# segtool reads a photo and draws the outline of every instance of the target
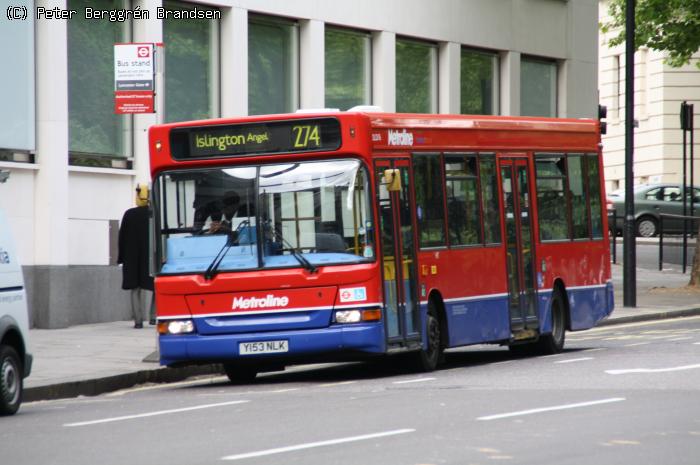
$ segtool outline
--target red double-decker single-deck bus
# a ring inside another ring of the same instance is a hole
[[[356,360],[384,354],[410,352],[420,370],[435,370],[446,348],[483,343],[501,344],[519,352],[557,353],[564,347],[565,331],[587,330],[612,312],[613,300],[598,121],[570,119],[319,111],[315,113],[247,117],[167,124],[152,127],[149,134],[153,180],[155,283],[161,364],[222,362],[231,381],[249,381],[262,371],[281,369],[287,364],[327,360]]]

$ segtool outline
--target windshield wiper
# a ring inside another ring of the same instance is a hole
[[[288,248],[295,259],[306,269],[311,273],[316,273],[318,270],[318,268],[307,260],[299,249],[291,245],[274,226],[270,226],[268,221],[268,226],[273,236],[281,240],[284,246]]]
[[[218,273],[218,269],[226,254],[231,247],[236,244],[237,240],[237,231],[227,231],[226,233],[227,237],[226,241],[208,267],[204,274],[204,278],[207,280],[211,280]]]

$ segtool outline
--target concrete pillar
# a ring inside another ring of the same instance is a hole
[[[36,173],[35,210],[35,240],[34,247],[35,265],[56,265],[63,266],[68,264],[68,154],[69,150],[68,127],[68,68],[67,45],[67,20],[40,20],[35,22],[36,32],[36,161],[39,168]],[[38,0],[35,6],[39,7],[66,9],[66,1]]]
[[[372,34],[372,104],[381,107],[383,111],[390,112],[394,112],[396,108],[396,35],[392,32],[381,31]]]
[[[159,122],[160,115],[153,113],[133,114],[133,155],[134,161],[133,168],[136,173],[135,183],[150,183],[150,170],[148,140],[148,128]],[[150,10],[149,19],[133,21],[133,42],[158,43],[163,43],[162,20],[157,18],[156,7],[162,7],[162,0],[134,0],[133,8],[140,6],[142,10]],[[162,94],[160,100],[164,102]],[[167,62],[165,68],[167,74]],[[158,112],[165,109],[157,109]]]
[[[300,27],[300,109],[317,109],[325,107],[325,26],[322,21],[314,20],[300,20]]]
[[[227,117],[244,116],[248,115],[248,10],[233,7],[231,8],[222,8],[221,29],[221,52],[220,56],[221,66],[221,82],[220,86],[221,92],[221,117]]]
[[[501,92],[500,97],[501,115],[510,116],[519,116],[521,112],[521,88],[520,84],[521,74],[521,53],[510,51],[508,52],[502,52],[500,56],[501,70],[500,76],[501,78]]]
[[[438,75],[439,82],[438,93],[438,109],[439,113],[448,114],[460,114],[461,94],[460,95],[461,48],[460,44],[450,42],[448,43],[441,43],[439,47],[439,55],[438,62],[439,66]]]
[[[38,166],[35,179],[34,232],[34,266],[27,282],[29,303],[32,314],[32,324],[41,327],[56,327],[67,326],[61,310],[65,308],[67,300],[66,291],[68,260],[68,192],[68,154],[69,150],[68,127],[68,81],[67,20],[40,20],[35,22],[36,32],[36,162]],[[66,9],[66,1],[38,0],[35,7]]]

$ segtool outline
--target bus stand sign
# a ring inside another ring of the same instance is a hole
[[[115,114],[154,113],[154,74],[155,70],[154,43],[129,43],[127,44],[114,44],[115,106]]]

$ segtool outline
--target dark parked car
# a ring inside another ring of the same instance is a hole
[[[647,237],[653,237],[659,233],[659,214],[683,215],[683,199],[681,195],[682,186],[678,184],[646,184],[634,187],[634,195],[636,230],[638,236]],[[617,190],[608,194],[608,208],[615,208],[617,220],[613,231],[617,234],[622,232],[624,224],[624,210],[625,199],[624,190]],[[681,233],[683,229],[683,220],[664,218],[664,233]],[[700,188],[694,188],[694,200],[695,216],[700,216]],[[690,194],[686,199],[687,215],[690,215]],[[693,223],[689,221],[688,226],[689,230],[693,229]],[[612,218],[609,229],[613,230]],[[689,186],[686,192],[690,193]]]

